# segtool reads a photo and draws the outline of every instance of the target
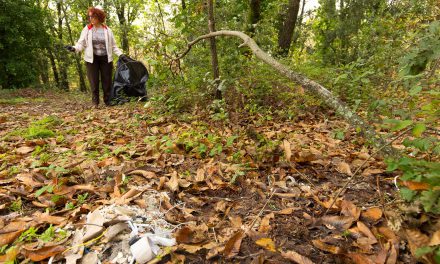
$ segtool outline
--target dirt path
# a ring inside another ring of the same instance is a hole
[[[99,206],[113,203],[127,197],[122,203],[142,205],[137,198],[126,196],[131,191],[144,192],[148,189],[167,192],[170,200],[161,204],[166,220],[180,227],[175,235],[177,242],[159,262],[186,263],[285,263],[290,261],[301,263],[339,263],[344,262],[367,263],[392,263],[409,261],[409,256],[401,251],[400,240],[385,222],[384,207],[389,221],[397,223],[388,211],[395,191],[393,176],[386,173],[384,163],[377,157],[370,157],[371,152],[362,146],[363,142],[350,131],[345,130],[346,124],[333,117],[328,119],[319,114],[301,116],[294,122],[274,121],[264,116],[247,117],[238,123],[232,123],[227,120],[219,121],[202,111],[173,115],[160,112],[157,107],[134,103],[116,107],[91,110],[83,97],[45,93],[38,94],[22,92],[18,97],[0,101],[0,226],[3,230],[12,224],[25,223],[23,228],[0,234],[0,247],[6,245],[2,252],[15,245],[17,259],[32,258],[31,252],[44,251],[46,258],[54,255],[61,260],[63,250],[47,252],[47,243],[54,243],[54,237],[43,243],[39,235],[51,224],[60,228],[85,221],[84,216]],[[334,195],[361,164],[360,176],[346,190],[325,216]],[[37,235],[29,240],[23,239],[22,233],[32,227],[38,227]],[[71,245],[71,238],[67,237],[57,245],[64,249]],[[97,240],[88,249],[98,251],[104,241]],[[43,221],[35,221],[36,212],[45,213]]]

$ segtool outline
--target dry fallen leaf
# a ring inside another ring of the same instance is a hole
[[[377,221],[382,218],[382,214],[383,214],[381,209],[377,207],[372,207],[374,208],[370,208],[365,211],[364,210],[361,214],[362,217],[374,222]]]
[[[326,228],[332,229],[345,230],[349,229],[354,221],[354,219],[350,216],[325,216],[321,218],[322,223],[328,227]]]
[[[342,254],[343,252],[343,250],[339,247],[330,245],[325,243],[320,240],[312,240],[313,245],[319,249],[320,249],[327,252],[334,254]]]
[[[429,244],[429,246],[435,246],[440,245],[440,230],[437,230],[431,237]]]
[[[402,186],[403,184],[405,186],[411,190],[415,191],[418,190],[428,190],[430,187],[430,185],[426,183],[422,182],[408,181],[402,181]]]
[[[368,255],[359,253],[348,253],[347,256],[354,262],[352,263],[359,264],[379,264],[374,261]]]
[[[176,171],[175,170],[172,174],[170,179],[164,184],[171,190],[169,191],[175,192],[179,190],[179,181],[178,176]]]
[[[274,218],[274,214],[272,213],[270,213],[263,217],[260,224],[258,232],[259,231],[261,233],[266,233],[270,231],[271,229],[270,223],[270,219]]]
[[[408,241],[410,250],[413,256],[415,256],[416,252],[417,249],[428,245],[430,241],[428,236],[420,232],[419,230],[415,229],[409,229],[407,230],[406,231],[406,237]]]
[[[342,200],[341,205],[341,212],[343,215],[352,217],[355,220],[359,219],[361,212],[362,211],[358,208],[351,202],[346,200]]]
[[[255,243],[260,246],[270,251],[275,252],[276,252],[275,245],[274,241],[270,238],[260,238],[262,239],[258,239]]]
[[[24,155],[29,153],[33,151],[34,149],[34,147],[24,146],[22,147],[21,147],[15,150],[17,154],[19,154]]]
[[[291,261],[295,262],[299,264],[313,264],[313,262],[309,259],[307,257],[303,256],[292,250],[290,250],[286,252],[281,251],[281,255],[285,258]]]
[[[283,147],[286,161],[289,162],[290,162],[292,154],[291,150],[291,146],[289,142],[290,141],[284,140],[283,143]]]
[[[58,245],[54,246],[45,247],[35,250],[32,251],[28,250],[23,250],[23,255],[33,261],[41,261],[48,258],[60,253],[64,251],[65,247]]]
[[[343,173],[351,176],[352,175],[353,175],[350,168],[349,164],[345,162],[340,162],[337,166],[337,170],[341,173]]]
[[[205,179],[205,170],[203,168],[199,168],[197,171],[195,179],[196,182],[203,182]]]
[[[369,176],[378,174],[382,174],[385,170],[378,168],[366,168],[362,173],[361,175],[364,176]]]
[[[274,212],[275,214],[288,215],[292,214],[295,211],[300,209],[301,208],[293,207],[288,207],[290,208],[285,208],[279,211]]]
[[[240,250],[242,240],[245,236],[243,230],[239,230],[226,242],[224,250],[223,249],[223,254],[226,258],[230,258],[238,254]]]
[[[39,223],[46,223],[56,225],[60,225],[63,223],[67,222],[67,220],[65,217],[53,216],[52,216],[47,213],[42,213],[38,211],[33,214],[35,220]]]
[[[27,225],[29,225],[25,222],[19,221],[15,222],[12,222],[7,225],[3,228],[2,229],[0,235],[0,247],[11,243],[17,238],[20,236],[23,231],[27,229]]]
[[[190,226],[185,226],[177,231],[175,234],[176,240],[179,243],[192,244],[196,244],[200,243],[205,240],[207,239],[206,234],[203,226],[194,227]]]
[[[152,171],[140,170],[134,170],[127,174],[128,175],[138,175],[144,177],[145,179],[149,179],[156,178],[156,173]]]
[[[377,239],[376,238],[369,228],[363,223],[360,221],[358,221],[357,224],[357,226],[360,232],[364,235],[370,240],[369,243],[373,244],[377,243]]]

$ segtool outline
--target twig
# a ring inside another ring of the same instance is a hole
[[[214,235],[214,237],[217,244],[218,242],[216,234],[215,229],[213,226],[212,228]]]
[[[380,200],[383,213],[384,216],[387,221],[388,223],[389,221],[389,220],[385,212],[385,202],[382,194],[381,193],[379,182],[379,176],[376,176],[376,182],[379,195],[379,198]]]
[[[255,217],[253,221],[246,229],[246,233],[253,227],[256,221],[260,215],[261,215],[268,203],[271,199],[275,193],[275,189],[274,189],[269,197],[260,211]]]
[[[302,178],[303,179],[307,181],[312,187],[316,187],[315,186],[308,177],[293,166],[290,167],[292,168],[298,173],[299,173]]]
[[[358,174],[363,167],[370,159],[372,157],[383,150],[383,149],[391,144],[399,138],[408,132],[413,127],[410,127],[404,131],[388,142],[369,156],[357,169],[344,185],[334,196],[332,199],[333,200],[330,206],[328,207],[323,216],[326,216],[328,212],[333,206],[335,204],[336,200],[343,191],[345,191],[348,186],[358,175]]]

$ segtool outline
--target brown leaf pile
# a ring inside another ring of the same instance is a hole
[[[7,245],[12,249],[0,257],[4,260],[28,258],[33,261],[43,261],[55,255],[59,260],[70,236],[64,240],[44,242],[39,238],[19,239],[23,232],[34,226],[39,235],[51,225],[61,229],[69,223],[77,223],[86,214],[98,206],[109,204],[136,204],[146,209],[149,205],[138,197],[148,189],[167,191],[171,199],[161,203],[167,221],[182,227],[175,234],[178,245],[165,253],[161,263],[173,263],[223,260],[227,262],[256,261],[260,264],[269,259],[273,263],[315,263],[322,259],[350,261],[356,263],[397,263],[401,249],[399,236],[387,227],[377,190],[376,176],[385,176],[383,161],[369,155],[369,150],[353,142],[357,135],[352,131],[346,131],[346,140],[334,139],[332,131],[346,126],[334,117],[325,120],[321,115],[301,115],[296,122],[273,121],[261,120],[259,116],[248,116],[238,123],[214,121],[202,112],[191,113],[191,118],[164,114],[159,115],[155,108],[129,105],[96,110],[90,110],[77,103],[48,94],[46,102],[10,106],[2,104],[0,118],[0,154],[4,162],[0,169],[0,213],[0,246]],[[24,132],[30,124],[46,117],[56,118],[57,122],[46,127],[54,132],[55,136],[31,138]],[[332,199],[334,193],[342,187],[346,178],[365,162],[360,180],[351,185],[335,203]],[[393,192],[392,177],[379,177],[381,192]],[[425,244],[438,245],[438,233],[429,240],[423,239],[423,243],[410,242],[410,248]],[[329,214],[323,215],[328,208]]]

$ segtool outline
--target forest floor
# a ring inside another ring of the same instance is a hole
[[[408,263],[413,261],[407,244],[397,231],[401,225],[394,179],[396,175],[388,173],[382,159],[364,146],[364,141],[337,116],[327,116],[319,111],[300,114],[294,122],[276,120],[263,115],[241,116],[233,121],[216,117],[200,108],[192,113],[172,114],[160,111],[149,103],[130,103],[120,106],[91,109],[89,99],[79,95],[23,90],[0,100],[0,254],[0,262],[12,259],[42,261],[54,256],[54,260],[59,260],[73,251],[76,243],[83,248],[78,259],[88,252],[97,252],[104,263],[110,261],[102,253],[107,243],[117,243],[118,237],[106,241],[103,235],[112,225],[106,224],[90,243],[75,242],[73,236],[75,228],[87,225],[86,215],[103,206],[121,206],[127,208],[151,209],[145,195],[152,191],[160,193],[159,214],[172,226],[177,244],[166,248],[163,254],[153,259],[155,263],[291,263]],[[336,193],[342,189],[342,194],[332,203]],[[344,189],[344,184],[353,176],[352,182]]]

